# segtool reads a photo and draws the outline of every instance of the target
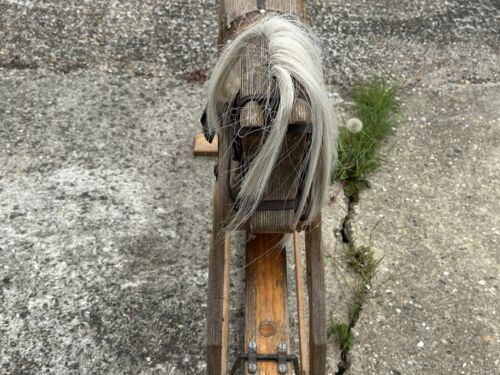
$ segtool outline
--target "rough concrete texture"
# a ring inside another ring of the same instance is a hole
[[[362,193],[353,220],[354,237],[365,244],[371,229],[377,224],[371,241],[383,260],[373,284],[373,292],[355,328],[357,344],[354,349],[352,374],[497,374],[500,367],[498,278],[500,247],[498,203],[500,198],[499,180],[500,108],[498,84],[448,86],[425,91],[417,90],[404,97],[405,104],[397,136],[391,142],[397,145],[383,170],[373,176],[373,188]]]
[[[200,88],[177,81],[115,76],[92,72],[82,72],[63,75],[28,70],[4,71],[0,90],[1,106],[8,120],[3,122],[1,177],[2,220],[0,225],[2,274],[1,305],[1,363],[3,373],[21,374],[56,373],[134,374],[143,371],[147,373],[203,373],[204,314],[207,267],[206,251],[210,235],[210,210],[213,161],[193,158],[191,151],[192,137],[203,102]]]
[[[214,61],[216,50],[217,14],[215,1],[58,1],[2,0],[0,10],[0,374],[203,374],[208,241],[209,243],[213,160],[191,157],[191,143],[204,104],[203,87],[189,81],[202,79]],[[374,225],[373,248],[384,258],[356,327],[356,341],[351,354],[351,374],[494,374],[499,372],[498,301],[499,224],[497,211],[499,196],[499,5],[494,0],[400,1],[328,0],[311,7],[311,19],[323,43],[328,80],[341,95],[356,79],[382,75],[398,82],[403,106],[394,137],[387,142],[388,162],[382,170],[371,176],[373,188],[363,193],[352,217],[354,241],[365,244]],[[324,222],[329,309],[335,322],[345,319],[352,296],[354,277],[340,264],[338,232],[347,208],[338,187],[333,187]],[[243,324],[241,237],[235,239],[233,285],[232,328]],[[333,337],[329,343],[329,373],[334,373],[339,359],[338,343]],[[241,336],[232,334],[232,353],[241,346]],[[341,104],[348,113],[348,102]]]

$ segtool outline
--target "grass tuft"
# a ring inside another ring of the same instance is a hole
[[[339,342],[339,346],[342,351],[347,351],[351,349],[354,341],[350,326],[346,324],[332,324],[328,329],[328,336],[329,338],[332,334],[336,335]]]
[[[342,323],[332,322],[328,329],[328,338],[332,335],[336,335],[341,351],[344,353],[348,352],[352,347],[354,343],[354,338],[352,333],[352,329],[355,325],[360,315],[364,303],[368,295],[370,285],[372,280],[376,273],[381,260],[376,258],[374,252],[370,246],[357,246],[351,242],[343,246],[343,258],[345,262],[359,277],[354,291],[353,300],[348,313],[347,323]]]
[[[375,274],[380,263],[381,259],[376,259],[374,255],[374,251],[368,246],[357,246],[352,242],[343,246],[343,255],[348,266],[352,269],[361,277],[362,281],[366,283],[371,281]]]
[[[364,82],[356,85],[352,91],[352,97],[354,101],[354,115],[362,121],[363,125],[361,131],[355,133],[349,130],[347,126],[342,126],[339,131],[338,162],[332,174],[332,178],[341,182],[344,186],[345,194],[349,197],[356,196],[361,189],[371,187],[366,175],[377,169],[383,160],[378,150],[385,137],[390,134],[394,126],[394,114],[398,108],[398,103],[396,97],[396,88],[382,79],[369,82]]]
[[[394,115],[398,108],[395,87],[382,80],[377,80],[356,85],[352,91],[352,97],[354,101],[354,118],[348,120],[340,129],[338,151],[338,161],[331,178],[341,182],[344,188],[345,195],[349,198],[348,211],[341,228],[342,238],[344,242],[341,256],[346,266],[350,268],[356,276],[353,298],[348,313],[347,322],[336,322],[332,320],[327,332],[329,337],[335,334],[341,353],[341,360],[337,374],[344,374],[349,368],[349,352],[354,344],[353,329],[357,322],[364,304],[369,296],[373,280],[381,260],[376,258],[371,246],[372,232],[378,224],[372,229],[368,246],[357,246],[351,237],[349,224],[353,206],[358,201],[360,189],[371,187],[366,176],[378,168],[384,160],[379,151],[381,144],[394,128]]]

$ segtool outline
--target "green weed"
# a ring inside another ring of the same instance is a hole
[[[339,347],[343,353],[348,352],[354,344],[354,338],[352,334],[352,329],[355,325],[360,315],[362,307],[368,295],[369,289],[367,289],[376,273],[381,259],[376,258],[373,251],[370,246],[357,246],[351,242],[343,245],[342,250],[342,257],[349,268],[351,268],[359,277],[354,290],[353,300],[348,313],[347,323],[342,323],[332,322],[329,327],[327,332],[329,338],[332,334],[336,336],[339,344]]]
[[[336,335],[339,342],[339,346],[342,351],[350,350],[354,342],[350,327],[346,324],[332,324],[328,329],[328,336],[329,338],[332,334]]]
[[[345,194],[349,197],[355,197],[361,189],[371,187],[366,175],[377,169],[383,160],[383,158],[378,151],[382,142],[388,134],[390,134],[394,126],[394,114],[398,108],[398,103],[396,97],[396,88],[383,80],[376,80],[357,84],[352,91],[352,97],[354,101],[354,114],[362,123],[362,130],[353,133],[346,125],[339,128],[338,162],[332,174],[332,178],[341,182],[344,186]],[[354,127],[355,131],[359,129]]]
[[[380,263],[381,259],[376,259],[374,255],[374,251],[368,246],[357,246],[353,242],[343,245],[343,256],[345,260],[347,265],[352,269],[361,277],[362,281],[366,283],[371,281],[375,274]]]

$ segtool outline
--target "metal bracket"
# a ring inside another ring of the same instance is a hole
[[[257,349],[256,343],[255,341],[251,341],[248,346],[248,360],[247,358],[248,366],[248,372],[252,374],[256,373],[257,371],[257,353],[256,349]]]
[[[283,342],[278,345],[278,354],[257,354],[257,348],[256,343],[253,341],[248,344],[248,353],[240,353],[237,358],[228,375],[235,375],[238,368],[240,368],[243,362],[247,361],[247,369],[250,374],[254,374],[258,371],[257,362],[262,361],[272,361],[277,363],[279,374],[286,374],[288,370],[287,362],[292,362],[294,369],[295,375],[301,375],[298,357],[295,355],[287,355],[287,346]]]
[[[287,348],[285,343],[281,342],[278,346],[278,372],[281,374],[286,374],[288,369],[287,362]]]

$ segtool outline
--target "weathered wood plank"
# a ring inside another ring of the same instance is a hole
[[[224,250],[224,262],[223,289],[222,320],[222,354],[221,352],[222,359],[221,361],[224,368],[222,369],[221,375],[225,375],[228,364],[228,344],[229,322],[230,288],[230,269],[231,251],[231,247],[230,234],[226,233],[225,237]]]
[[[324,375],[326,370],[326,343],[327,339],[326,318],[326,310],[325,303],[326,297],[324,273],[324,267],[321,243],[321,219],[319,218],[315,224],[306,231],[306,254],[307,276],[309,303],[309,343],[310,367],[308,375]]]
[[[245,351],[248,351],[248,343],[254,340],[257,344],[257,352],[263,354],[277,354],[278,343],[285,342],[289,348],[288,324],[287,289],[286,256],[285,249],[276,247],[283,236],[279,234],[258,234],[246,243],[246,317],[245,340]],[[258,375],[264,375],[278,374],[276,362],[260,362]]]
[[[219,157],[219,173],[214,194],[212,240],[209,255],[209,268],[207,310],[207,375],[225,375],[227,370],[227,343],[229,312],[229,282],[230,260],[230,238],[224,227],[230,210],[229,198],[226,191],[224,177],[227,172],[229,160],[228,153],[220,152]],[[223,131],[218,134],[222,151],[228,146],[227,133]]]
[[[225,375],[227,366],[227,357],[228,309],[229,303],[228,299],[229,283],[230,253],[230,242],[229,233],[224,233],[221,224],[223,221],[218,215],[214,215],[214,219],[212,239],[212,245],[209,254],[209,271],[208,290],[207,313],[207,374],[212,375]]]

